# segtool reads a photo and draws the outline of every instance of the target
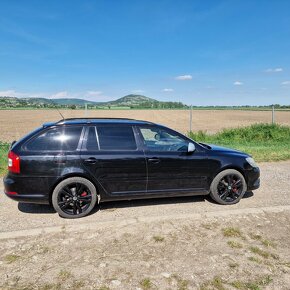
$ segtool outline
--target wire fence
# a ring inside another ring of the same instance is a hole
[[[121,110],[114,109],[100,110],[60,110],[65,118],[83,117],[94,118],[127,118],[143,120],[165,125],[182,133],[186,134],[190,131],[196,132],[201,131],[211,134],[219,132],[223,129],[247,126],[257,123],[264,123],[271,124],[273,123],[290,126],[290,110],[282,109],[253,110],[251,109],[244,110],[238,109],[222,109],[214,108],[210,109],[206,108],[201,109],[193,107],[192,109],[174,109],[154,110],[149,109],[139,110],[135,109]],[[0,113],[0,142],[11,142],[20,138],[46,122],[57,121],[62,118],[56,110],[2,110]]]

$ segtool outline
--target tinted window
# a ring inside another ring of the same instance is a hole
[[[100,149],[103,150],[136,150],[137,148],[135,139],[132,127],[130,126],[98,126],[97,129],[98,136]]]
[[[99,149],[98,146],[97,138],[96,133],[96,128],[94,127],[89,127],[88,135],[87,139],[86,148],[87,150],[94,151]]]
[[[187,152],[188,145],[188,141],[172,131],[157,127],[143,128],[141,126],[140,130],[142,135],[144,139],[144,142],[149,151],[182,151]]]
[[[80,137],[81,132],[83,127],[59,127],[57,128],[49,129],[40,135],[30,141],[26,146],[27,150],[38,151],[43,151],[41,150],[50,151],[73,151],[77,149],[78,144]]]

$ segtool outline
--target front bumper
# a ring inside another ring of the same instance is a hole
[[[260,170],[257,166],[256,168],[252,168],[249,170],[247,170],[247,190],[251,191],[252,190],[258,189],[260,186]]]

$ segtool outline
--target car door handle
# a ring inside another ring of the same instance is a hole
[[[156,157],[152,157],[154,158],[148,158],[148,162],[155,164],[159,163],[160,161],[160,159]]]
[[[95,164],[97,161],[97,159],[93,157],[91,157],[89,158],[84,160],[85,163],[91,164]]]

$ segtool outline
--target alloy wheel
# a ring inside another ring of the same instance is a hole
[[[241,179],[238,175],[232,174],[228,174],[230,175],[226,175],[220,179],[220,180],[217,187],[218,194],[221,199],[226,202],[232,202],[239,198],[240,196],[243,192],[243,183]]]
[[[65,213],[69,215],[73,215],[75,216],[80,214],[84,212],[89,208],[92,201],[92,194],[88,187],[81,183],[75,182],[74,182],[63,187],[59,192],[57,200],[58,205],[61,210]]]

